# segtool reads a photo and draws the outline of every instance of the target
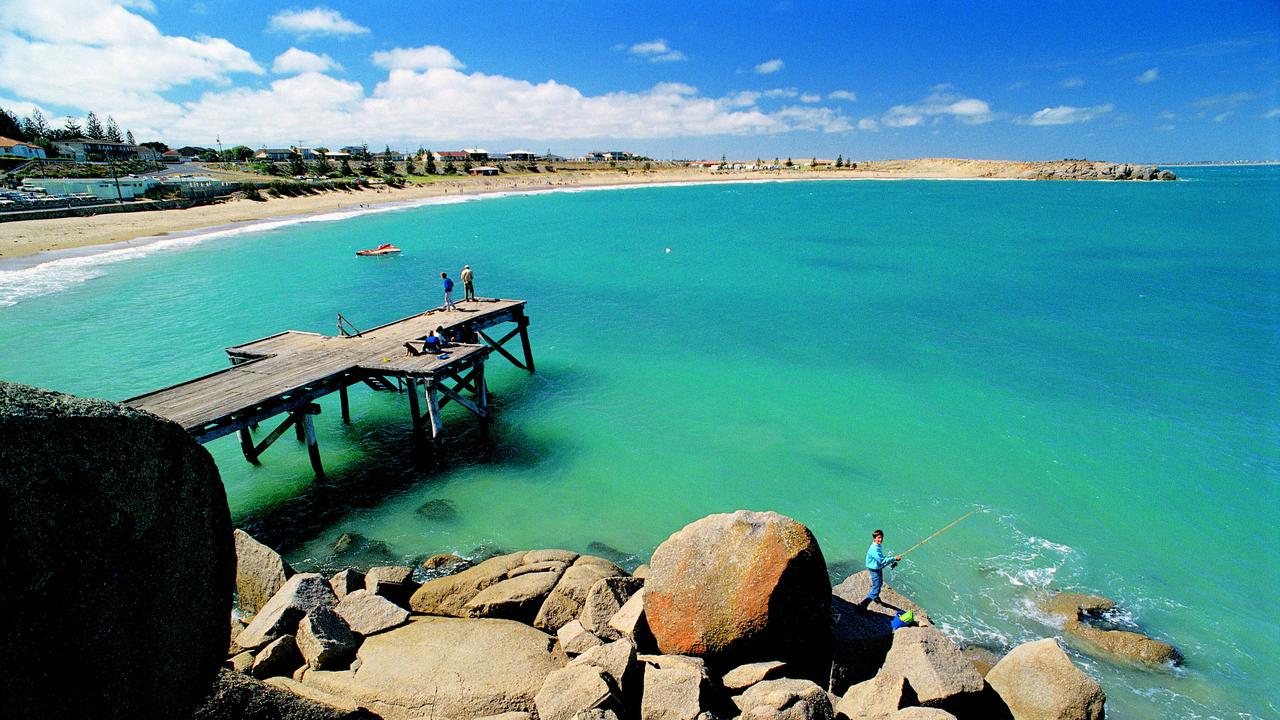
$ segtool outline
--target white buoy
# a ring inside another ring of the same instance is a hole
[[[671,252],[671,248],[670,247],[666,247],[665,250],[666,253],[670,253]]]

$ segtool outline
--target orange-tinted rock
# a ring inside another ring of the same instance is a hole
[[[816,540],[804,525],[776,513],[740,512],[708,516],[681,529],[655,550],[645,588],[645,616],[662,653],[701,656],[712,665],[727,669],[747,662],[773,660],[786,661],[799,675],[825,684],[829,672],[831,639],[828,621],[831,593],[824,559]]]

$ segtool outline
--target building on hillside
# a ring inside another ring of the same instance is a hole
[[[103,200],[133,199],[159,183],[158,179],[147,177],[125,176],[117,179],[107,178],[90,178],[78,179],[56,178],[24,178],[22,189],[28,191],[39,190],[52,195],[64,195],[91,194]]]
[[[162,153],[160,160],[165,163],[175,164],[183,162],[183,158],[177,150],[171,149]]]
[[[38,146],[4,137],[0,137],[0,156],[6,156],[36,159],[44,159],[46,156],[44,149]]]
[[[464,148],[461,152],[465,153],[468,159],[474,162],[484,162],[489,159],[489,155],[488,151],[482,148],[474,148],[468,149]]]
[[[498,168],[490,166],[475,166],[469,172],[469,174],[475,176],[495,176],[499,174]]]
[[[60,153],[71,156],[78,162],[84,162],[134,159],[138,157],[137,146],[125,143],[81,137],[58,141],[53,143]]]
[[[529,162],[537,159],[537,154],[528,150],[520,149],[507,151],[506,155],[511,161],[522,162]]]
[[[575,158],[576,161],[593,163],[600,162],[613,162],[631,160],[634,156],[632,153],[623,151],[592,151],[579,158]]]
[[[344,151],[329,151],[325,153],[325,157],[330,160],[336,162],[340,162],[343,160],[350,160],[351,154]]]
[[[432,153],[433,158],[439,165],[451,160],[456,164],[461,164],[469,159],[467,153],[463,151],[438,151]]]
[[[364,145],[359,146],[351,145],[339,148],[340,152],[348,154],[350,156],[362,156],[367,153],[367,149]]]
[[[405,157],[404,153],[394,150],[387,152],[371,153],[371,159],[376,162],[381,162],[388,159],[394,162],[402,162]]]

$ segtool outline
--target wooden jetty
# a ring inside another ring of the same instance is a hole
[[[351,422],[347,387],[362,382],[378,391],[408,390],[408,404],[416,436],[422,436],[429,425],[432,440],[439,441],[443,431],[440,411],[448,402],[455,402],[486,422],[489,415],[488,391],[484,375],[484,362],[495,351],[523,370],[534,371],[525,305],[523,300],[484,299],[456,303],[457,310],[434,309],[364,331],[358,331],[339,314],[337,336],[290,330],[226,349],[232,367],[125,400],[125,404],[175,421],[202,443],[239,432],[243,455],[256,465],[261,454],[291,427],[307,445],[315,475],[324,477],[312,417],[321,411],[315,400],[338,391],[343,422]],[[443,354],[411,355],[404,344],[421,339],[438,327],[443,327],[453,343]],[[283,422],[256,443],[250,431],[263,422],[283,414]],[[504,323],[515,326],[496,340],[485,331]],[[522,360],[504,346],[518,336],[521,342]]]

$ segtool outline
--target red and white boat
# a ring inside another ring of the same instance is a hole
[[[375,248],[356,251],[356,256],[374,256],[400,253],[401,249],[395,245],[389,244],[383,244]]]

